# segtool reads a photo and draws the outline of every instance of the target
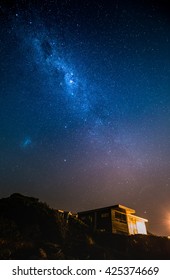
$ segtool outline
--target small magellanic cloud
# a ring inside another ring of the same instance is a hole
[[[30,137],[25,137],[21,142],[20,146],[22,149],[26,149],[31,147],[32,145],[32,141]]]

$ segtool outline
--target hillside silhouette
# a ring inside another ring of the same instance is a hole
[[[24,196],[16,193],[9,197],[0,199],[0,259],[61,259],[78,259],[152,259],[170,259],[170,241],[168,238],[151,235],[138,235],[128,236],[124,235],[99,232],[94,232],[81,221],[73,217],[71,217],[67,220],[45,203],[40,202],[37,198]]]

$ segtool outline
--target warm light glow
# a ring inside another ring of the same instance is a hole
[[[169,230],[170,228],[170,213],[168,213],[167,218],[167,223]]]
[[[170,231],[170,212],[168,211],[165,212],[164,223],[167,229],[168,228]],[[169,237],[169,236],[168,235],[168,237]]]
[[[130,215],[128,218],[128,222],[129,234],[147,234],[146,226],[144,220],[139,220],[139,216],[137,219],[135,216]]]
[[[147,234],[146,229],[145,223],[143,222],[137,221],[136,225],[137,223],[137,230],[139,234]]]

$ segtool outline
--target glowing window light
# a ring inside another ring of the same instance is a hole
[[[136,222],[137,228],[137,230],[139,234],[147,234],[146,229],[145,223],[143,222],[138,221]]]

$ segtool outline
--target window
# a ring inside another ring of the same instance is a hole
[[[138,234],[147,234],[146,227],[144,222],[137,221],[136,225],[137,223],[137,228]]]
[[[120,212],[115,211],[115,220],[116,220],[120,222],[125,223],[127,222],[126,217],[126,215]]]

